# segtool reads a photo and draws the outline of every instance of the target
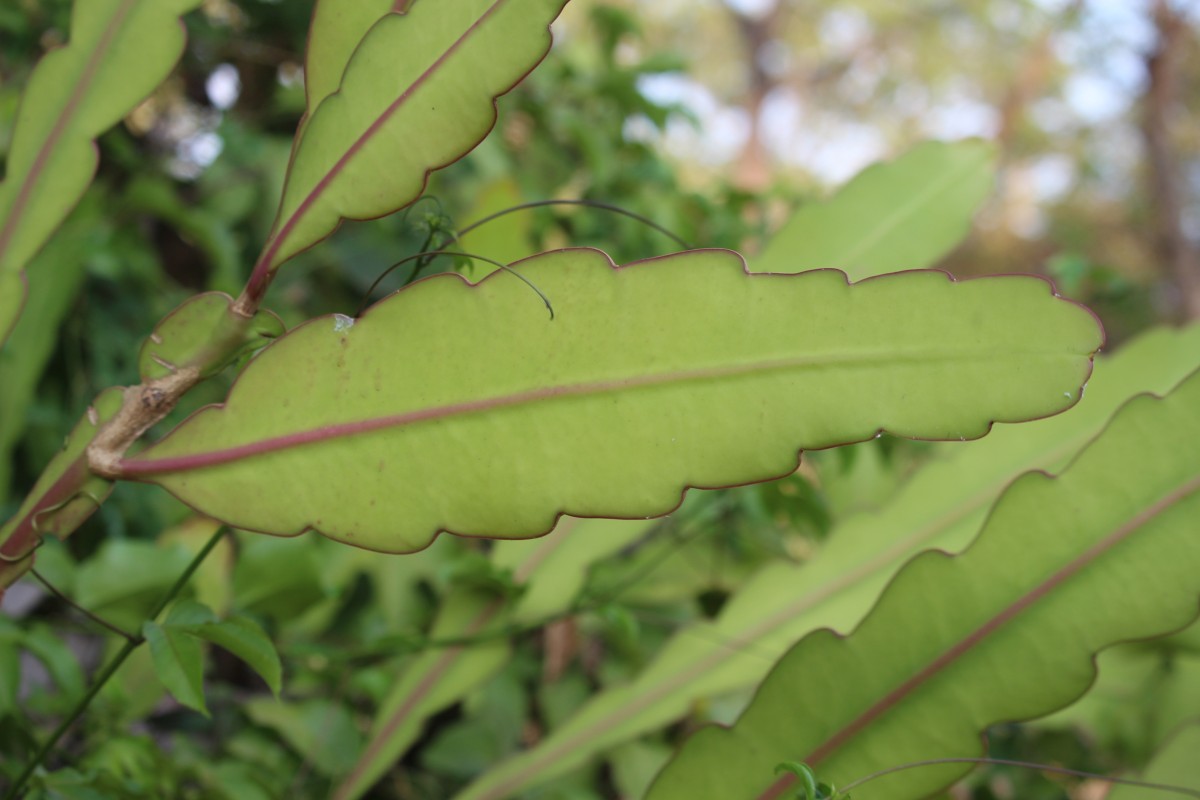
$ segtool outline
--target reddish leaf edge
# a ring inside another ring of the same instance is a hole
[[[713,252],[731,254],[738,258],[744,274],[751,279],[793,278],[814,272],[831,272],[839,274],[847,286],[865,283],[898,274],[921,273],[938,273],[952,283],[992,279],[1035,279],[1044,283],[1053,298],[1077,307],[1091,316],[1100,335],[1099,345],[1088,357],[1087,371],[1079,391],[1074,393],[1070,403],[1057,411],[1037,417],[1008,420],[990,420],[980,435],[965,440],[973,441],[987,435],[996,423],[1030,422],[1063,413],[1074,407],[1081,399],[1094,365],[1094,357],[1106,344],[1106,333],[1098,315],[1085,305],[1065,298],[1057,292],[1054,282],[1046,276],[1021,273],[1009,273],[958,278],[945,270],[935,269],[906,270],[874,276],[853,283],[841,269],[826,268],[795,273],[750,272],[742,254],[723,248],[704,248],[652,257],[618,265],[603,250],[587,247],[571,247],[541,253],[513,263],[516,268],[526,261],[553,253],[587,252],[601,254],[613,270],[634,268],[691,253]],[[649,518],[668,516],[680,508],[690,489],[707,490],[737,488],[784,478],[798,470],[804,451],[819,451],[868,441],[890,431],[880,426],[870,436],[797,449],[796,465],[783,472],[732,484],[683,486],[676,504]],[[449,272],[426,276],[380,299],[366,309],[358,319],[365,318],[378,305],[430,281],[458,280],[471,289],[506,273],[497,270],[474,283],[459,273]],[[506,537],[462,533],[447,529],[439,529],[431,535],[428,542],[417,548],[388,549],[371,547],[356,543],[349,545],[369,551],[390,554],[409,554],[427,550],[443,533],[470,539],[502,539]],[[118,466],[121,479],[151,483],[150,474],[168,471],[161,468],[151,471],[152,459],[122,459]],[[558,509],[548,527],[542,532],[516,538],[520,540],[540,538],[551,532],[564,517],[636,520],[646,516],[599,516],[573,513],[568,509]],[[288,533],[281,533],[254,528],[241,528],[253,532],[290,539],[312,531],[336,541],[341,541],[310,524]],[[276,342],[309,325],[330,323],[339,315],[326,314],[297,325]],[[196,410],[160,439],[164,440],[198,414],[209,409],[223,409],[224,402],[209,404]],[[920,441],[944,441],[940,439],[903,435],[899,437]],[[217,517],[212,518],[235,529],[235,524]],[[183,503],[192,507],[170,490],[162,487]],[[240,375],[229,388],[230,394],[236,386]]]
[[[1088,565],[1090,561],[1123,542],[1143,524],[1175,504],[1200,490],[1200,476],[1185,483],[1155,503],[1149,512],[1139,514],[1085,554],[972,632],[961,644],[951,648],[925,668],[832,736],[803,762],[815,766],[849,741],[863,729],[941,669],[950,665],[961,655],[1012,620],[1060,583]],[[1099,653],[1119,645],[1153,640],[1186,630],[1200,615],[1200,609],[1187,621],[1173,629],[1150,635],[1114,641],[1090,656],[1092,678],[1079,693],[1059,705],[1033,717],[994,720],[991,725],[1039,718],[1071,705],[1085,695],[1094,684],[1099,672],[1097,660]],[[757,800],[776,800],[794,785],[795,775],[779,777],[774,784],[758,796]],[[963,554],[950,554],[938,548],[915,555],[910,561],[930,555],[952,559]],[[849,637],[826,628],[809,633],[805,638],[819,632],[843,640]],[[986,731],[980,735],[980,755],[986,755]],[[1039,469],[1034,471],[1053,480],[1057,478]],[[970,768],[961,771],[960,776],[970,773]]]
[[[315,0],[305,40],[305,75],[310,72],[309,60],[311,53],[311,43],[318,10],[323,2],[330,2],[330,0]],[[380,17],[394,15],[405,15],[415,0],[392,0],[391,10]],[[304,90],[306,109],[311,107],[311,88],[306,80]],[[296,131],[302,131],[305,123],[310,115],[306,112],[302,117]],[[359,45],[356,45],[351,57],[357,50]],[[297,142],[293,141],[293,154]],[[372,26],[378,23],[378,19]],[[366,39],[366,33],[362,38]]]
[[[1124,541],[1146,523],[1175,504],[1200,491],[1200,476],[1194,476],[1162,496],[1150,506],[1119,525],[1116,530],[985,622],[883,698],[826,739],[824,743],[800,760],[814,767],[848,742],[863,729],[944,667],[950,666],[957,659],[1090,563]],[[1107,424],[1056,475],[1042,469],[1027,470],[1012,480],[999,495],[972,541],[962,551],[950,552],[940,548],[928,548],[908,558],[887,583],[870,609],[852,631],[844,633],[825,627],[814,629],[789,648],[788,653],[816,636],[831,637],[840,642],[854,637],[892,591],[897,580],[917,560],[934,558],[956,561],[973,549],[995,513],[997,504],[1017,481],[1034,474],[1056,483],[1091,449],[1093,443],[1109,429]],[[1154,640],[1184,631],[1200,617],[1199,603],[1195,614],[1175,628],[1147,636],[1116,640],[1090,655],[1092,677],[1079,693],[1058,705],[1032,717],[994,720],[991,724],[1037,719],[1069,706],[1085,695],[1093,686],[1098,675],[1098,655],[1108,649],[1125,644]],[[756,800],[777,800],[796,785],[797,777],[789,773],[778,777],[771,786],[756,796]],[[1161,401],[1171,393],[1142,392],[1128,399],[1110,417],[1110,422],[1129,406],[1147,399]],[[730,731],[735,724],[709,723],[690,735],[706,728]],[[981,731],[979,754],[986,754],[987,734]],[[748,709],[757,699],[768,673],[751,698]],[[1198,369],[1176,384],[1172,391],[1199,373]],[[960,777],[969,773],[972,768],[966,767],[959,773]],[[662,774],[661,769],[651,788]]]
[[[119,27],[139,0],[125,0],[108,25],[97,48],[92,53],[84,67],[83,76],[77,83],[64,110],[42,144],[25,180],[14,199],[12,210],[0,230],[0,261],[1,263],[25,209],[29,194],[38,181],[67,125],[90,88],[98,64],[103,60]],[[87,185],[94,180],[99,164],[99,146],[93,138],[90,144],[94,158]],[[55,52],[70,47],[73,42],[69,39],[64,43],[50,49],[42,57],[39,64]],[[64,220],[83,198],[83,193],[69,203],[62,216]],[[23,93],[14,119],[19,121],[27,98]],[[0,331],[0,347],[4,343],[15,325],[15,321],[8,331]],[[186,40],[187,28],[181,18],[177,23]],[[172,62],[171,69],[179,62],[184,52],[183,47]],[[40,252],[45,243],[34,252]],[[24,281],[24,268],[20,273]]]
[[[32,553],[41,543],[42,535],[38,530],[38,518],[64,506],[79,494],[80,487],[87,478],[89,473],[86,455],[82,455],[69,463],[61,475],[42,495],[37,502],[20,520],[12,530],[9,538],[0,544],[0,561],[17,561]]]
[[[480,22],[509,0],[495,0],[488,10],[444,53],[428,68],[396,99],[387,108],[347,150],[282,225],[282,197],[286,195],[293,173],[292,169],[308,117],[303,117],[298,126],[287,168],[287,176],[281,196],[281,206],[272,225],[272,232],[256,262],[239,303],[242,308],[257,308],[266,292],[275,271],[287,261],[319,244],[334,235],[346,220],[367,221],[389,216],[412,205],[423,195],[432,173],[450,166],[469,154],[493,132],[499,116],[498,103],[500,98],[519,86],[546,58],[553,46],[552,25],[570,0],[559,0],[559,10],[546,28],[547,35],[545,48],[530,67],[509,86],[491,99],[491,117],[478,139],[457,156],[443,163],[425,168],[420,188],[411,199],[381,214],[374,216],[341,218],[328,233],[290,256],[284,261],[272,266],[275,256],[286,237],[346,163],[400,106],[414,89],[420,86],[435,69],[476,29]],[[383,20],[393,16],[405,16],[412,0],[396,0],[405,10],[389,12],[374,23],[356,47],[347,63],[347,70],[360,51],[362,43]],[[318,107],[342,91],[340,83],[339,89],[324,99]]]

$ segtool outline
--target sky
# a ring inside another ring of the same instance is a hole
[[[1055,128],[1111,125],[1123,119],[1140,92],[1143,76],[1142,55],[1153,42],[1153,31],[1144,13],[1149,0],[1089,0],[1081,32],[1055,38],[1056,53],[1072,72],[1060,100],[1041,101],[1031,109],[1035,122],[1053,133]],[[803,168],[827,184],[838,184],[874,161],[889,155],[883,135],[872,127],[803,106],[796,97],[783,93],[769,98],[763,113],[766,144],[780,162]],[[660,143],[671,154],[717,168],[730,163],[739,154],[751,127],[742,110],[721,104],[710,90],[683,74],[648,76],[640,86],[645,96],[662,104],[683,103],[704,123],[700,131],[683,118],[672,122]],[[996,126],[995,108],[966,95],[946,98],[924,115],[924,134],[931,138],[954,139],[972,136],[992,136]],[[1071,184],[1070,165],[1061,158],[1034,166],[1034,190],[1052,200]],[[821,24],[826,41],[853,40],[865,34],[866,19],[849,11],[826,12]],[[769,10],[777,0],[722,0],[742,13],[757,14]],[[1036,0],[1050,14],[1061,12],[1069,0]],[[649,125],[634,123],[628,135],[653,139]],[[1103,46],[1103,60],[1094,58],[1100,42]],[[1200,7],[1200,0],[1187,4]]]

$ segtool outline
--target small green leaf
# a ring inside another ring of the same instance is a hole
[[[182,620],[169,626],[215,644],[234,654],[254,670],[267,684],[274,695],[278,696],[281,686],[282,666],[275,646],[264,630],[252,619],[243,615],[234,615],[224,620],[189,624]]]
[[[801,800],[824,800],[824,794],[820,792],[814,771],[806,764],[793,761],[786,761],[776,766],[775,773],[788,773],[797,777],[801,784],[803,789]]]
[[[216,622],[216,618],[211,608],[200,602],[189,599],[184,599],[176,602],[171,608],[164,621],[164,625],[168,625],[176,628],[183,629],[189,626],[195,626]]]
[[[184,630],[158,624],[152,621],[145,621],[141,631],[149,646],[156,673],[163,684],[179,702],[207,716],[208,712],[205,703],[203,685],[204,651],[200,640]]]
[[[750,263],[755,272],[790,272],[820,268],[842,269],[853,281],[888,272],[931,267],[964,237],[977,210],[992,188],[996,167],[995,147],[981,139],[948,143],[931,141],[920,144],[894,161],[871,165],[845,185],[830,200],[803,205],[785,225],[771,237],[762,254]]]
[[[617,268],[599,251],[578,249],[547,253],[519,263],[519,271],[554,300],[559,317],[552,322],[528,286],[506,271],[473,285],[450,273],[421,281],[375,305],[359,319],[321,317],[280,338],[242,372],[225,405],[203,409],[143,453],[120,464],[125,476],[157,482],[202,513],[240,528],[289,535],[311,528],[348,543],[394,553],[421,549],[441,530],[500,538],[527,538],[547,532],[559,514],[647,519],[678,507],[685,486],[716,487],[770,479],[795,470],[798,450],[867,439],[882,429],[911,437],[969,439],[984,436],[993,420],[1016,421],[1054,414],[1075,404],[1101,340],[1099,325],[1087,310],[1056,297],[1041,278],[1008,276],[955,282],[937,271],[889,275],[849,287],[842,272],[819,271],[797,275],[748,275],[739,256],[728,251],[693,251]]]

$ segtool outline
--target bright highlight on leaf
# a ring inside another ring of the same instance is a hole
[[[752,704],[731,729],[706,728],[691,738],[653,786],[648,798],[781,798],[795,780],[772,776],[773,765],[786,758],[801,759],[839,786],[908,761],[981,755],[980,733],[994,723],[1038,716],[1065,705],[1084,693],[1095,678],[1094,654],[1113,643],[1169,633],[1195,619],[1200,588],[1200,539],[1194,535],[1200,514],[1200,451],[1178,445],[1200,435],[1200,372],[1163,399],[1141,396],[1124,406],[1106,430],[1059,478],[1031,472],[1016,481],[997,503],[978,541],[960,557],[926,551],[901,571],[862,625],[847,639],[827,630],[813,633],[788,652],[762,684]],[[894,772],[854,791],[856,795],[902,800],[924,797],[953,781],[966,768],[954,764]]]
[[[778,477],[796,468],[798,450],[869,438],[882,428],[907,437],[970,439],[984,435],[993,420],[1015,421],[1050,415],[1075,404],[1102,333],[1089,311],[1053,296],[1047,283],[1034,277],[1005,277],[956,282],[941,272],[903,273],[848,286],[842,272],[820,271],[788,276],[747,274],[739,256],[728,251],[694,251],[617,268],[598,250],[567,250],[541,255],[514,266],[553,299],[559,318],[550,322],[539,299],[513,274],[497,273],[474,286],[454,274],[424,280],[375,305],[360,319],[320,317],[276,341],[243,372],[225,405],[200,411],[160,443],[121,465],[125,476],[159,483],[202,512],[238,527],[287,535],[314,528],[334,538],[373,549],[408,552],[425,546],[439,530],[501,538],[525,538],[547,532],[559,514],[632,518],[662,515],[677,506],[684,488],[725,486]]]

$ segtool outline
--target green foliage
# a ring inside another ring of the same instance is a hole
[[[962,237],[995,177],[996,152],[980,141],[925,144],[864,172],[824,202],[803,204],[750,263],[716,249],[652,258],[670,237],[630,217],[577,206],[539,207],[496,219],[459,237],[468,223],[530,199],[615,202],[700,246],[752,249],[769,222],[786,216],[777,196],[696,183],[633,132],[662,131],[688,112],[654,103],[642,90],[682,65],[626,11],[595,2],[566,23],[567,45],[498,105],[550,49],[549,29],[566,0],[208,2],[184,21],[193,44],[175,77],[147,96],[182,48],[179,1],[97,0],[80,6],[68,37],[66,2],[0,10],[0,591],[24,575],[0,621],[0,781],[29,797],[842,797],[847,785],[874,771],[978,750],[990,726],[993,753],[1059,759],[1051,741],[1073,740],[1090,768],[1194,780],[1195,632],[1101,653],[1098,688],[1073,709],[1027,730],[992,724],[1045,713],[1083,693],[1094,656],[1111,642],[1177,629],[1195,616],[1197,560],[1187,526],[1197,515],[1200,329],[1155,331],[1103,360],[1081,394],[1101,338],[1095,318],[1030,277],[954,281],[937,272],[872,277],[936,264]],[[423,255],[391,281],[462,269],[371,305],[354,319],[383,270],[409,254],[447,247],[513,265],[511,271]],[[915,797],[946,785],[964,765],[922,765],[853,787],[853,797]],[[1046,266],[1076,291],[1116,284],[1072,250]],[[319,537],[231,533],[147,482],[240,526],[291,535],[311,527],[394,558]],[[228,112],[203,100],[208,78],[236,70],[242,99]],[[722,486],[792,473],[762,487],[695,492],[669,520],[646,519],[675,507],[685,486]],[[14,87],[37,51],[67,39],[33,71],[18,114]],[[870,438],[881,430],[981,442],[936,445]],[[225,151],[212,165],[188,153],[210,135]],[[866,440],[836,453],[814,454],[797,471],[796,450]],[[989,788],[1003,765],[974,782],[976,798],[1003,794]]]
[[[286,336],[242,373],[225,407],[198,413],[161,442],[121,465],[123,475],[156,481],[195,508],[238,527],[289,535],[311,528],[340,540],[391,553],[420,549],[440,530],[513,539],[542,534],[559,512],[588,516],[651,517],[671,511],[684,487],[732,485],[784,475],[795,468],[795,450],[869,438],[880,429],[925,438],[977,438],[993,422],[1040,417],[1074,404],[1100,336],[1089,314],[1053,297],[1039,280],[1008,278],[952,283],[936,272],[892,276],[849,287],[840,273],[827,270],[794,277],[748,276],[736,255],[715,251],[684,254],[615,270],[602,253],[574,250],[540,256],[521,264],[521,275],[558,300],[558,321],[546,319],[526,284],[500,273],[473,287],[451,276],[424,281],[374,307],[356,321],[342,316],[317,320]],[[266,490],[251,477],[266,474],[287,491]],[[747,421],[725,411],[754,405],[758,411]],[[447,313],[460,321],[448,331],[437,324]],[[499,470],[505,459],[515,459],[520,469]]]
[[[790,645],[818,628],[852,632],[903,564],[926,548],[959,553],[979,531],[997,495],[1017,476],[1032,469],[1059,471],[1091,440],[1126,399],[1141,392],[1166,393],[1195,369],[1200,351],[1200,326],[1181,331],[1161,329],[1150,332],[1112,356],[1098,359],[1085,396],[1071,413],[1018,426],[998,426],[985,438],[969,446],[948,442],[881,508],[844,517],[828,534],[828,543],[805,563],[769,563],[738,587],[715,620],[700,620],[681,629],[632,680],[602,690],[549,737],[492,770],[464,793],[463,798],[495,797],[495,786],[529,787],[580,766],[619,743],[681,719],[699,701],[756,686]],[[1159,657],[1150,653],[1143,657],[1153,664]]]
[[[145,622],[142,629],[149,646],[157,674],[172,695],[186,706],[207,714],[202,681],[205,658],[202,643],[207,642],[218,645],[237,656],[263,678],[271,692],[277,696],[281,687],[281,664],[275,648],[261,627],[249,617],[238,615],[218,621],[209,607],[193,601],[181,601],[175,605],[161,625],[152,621]]]
[[[617,551],[646,534],[650,522],[563,518],[551,533],[539,540],[499,542],[492,551],[491,564],[511,579],[511,592],[482,591],[473,581],[451,591],[443,601],[430,633],[434,640],[446,643],[422,653],[400,672],[397,683],[382,702],[361,755],[334,792],[338,798],[361,797],[412,744],[426,719],[496,675],[512,655],[509,637],[522,626],[538,626],[552,621],[575,609],[589,567],[598,560]]]
[[[374,24],[356,44],[334,93],[320,99],[333,83],[319,84],[308,101],[311,115],[297,135],[294,154],[276,222],[259,263],[271,271],[293,255],[328,236],[342,219],[371,219],[406,206],[420,196],[429,172],[462,156],[484,138],[496,121],[495,98],[509,90],[542,59],[550,44],[549,27],[567,0],[468,0],[448,7],[417,3],[408,14],[389,14]],[[339,24],[336,35],[344,44],[314,56],[324,71],[338,73],[347,32],[352,40],[357,29]],[[419,139],[407,134],[420,130]]]
[[[70,45],[44,58],[28,82],[7,158],[5,180],[0,186],[0,293],[0,343],[4,341],[19,313],[20,274],[83,195],[94,174],[98,158],[93,139],[124,116],[162,81],[183,50],[184,40],[178,17],[198,4],[199,0],[163,0],[154,3],[137,0],[105,0],[78,6],[72,21]]]
[[[1200,786],[1200,772],[1197,768],[1195,755],[1200,749],[1200,722],[1192,722],[1176,731],[1149,764],[1141,779],[1163,785],[1190,786]],[[1109,796],[1113,800],[1148,800],[1162,796],[1161,792],[1144,787],[1117,786]]]
[[[854,281],[884,273],[930,266],[962,240],[968,230],[973,217],[992,187],[996,157],[993,147],[979,140],[953,143],[926,142],[892,162],[869,167],[844,186],[831,200],[802,206],[770,239],[764,251],[752,261],[751,269],[764,272],[788,272],[827,267],[841,269]]]
[[[1059,477],[1027,472],[998,501],[976,543],[958,558],[931,551],[914,558],[886,589],[872,614],[848,638],[823,630],[806,637],[776,665],[737,724],[730,730],[707,729],[693,736],[652,787],[649,798],[770,796],[773,764],[796,754],[841,784],[886,767],[936,756],[977,756],[979,731],[999,721],[1029,718],[1057,709],[1080,696],[1095,678],[1093,654],[1117,642],[1169,633],[1195,618],[1200,543],[1187,536],[1200,509],[1200,460],[1194,451],[1177,447],[1178,438],[1200,435],[1200,373],[1165,398],[1137,397],[1116,414],[1108,428]],[[921,798],[950,782],[963,768],[946,764],[886,776],[856,792],[864,797]],[[1138,577],[1157,575],[1152,591]]]

